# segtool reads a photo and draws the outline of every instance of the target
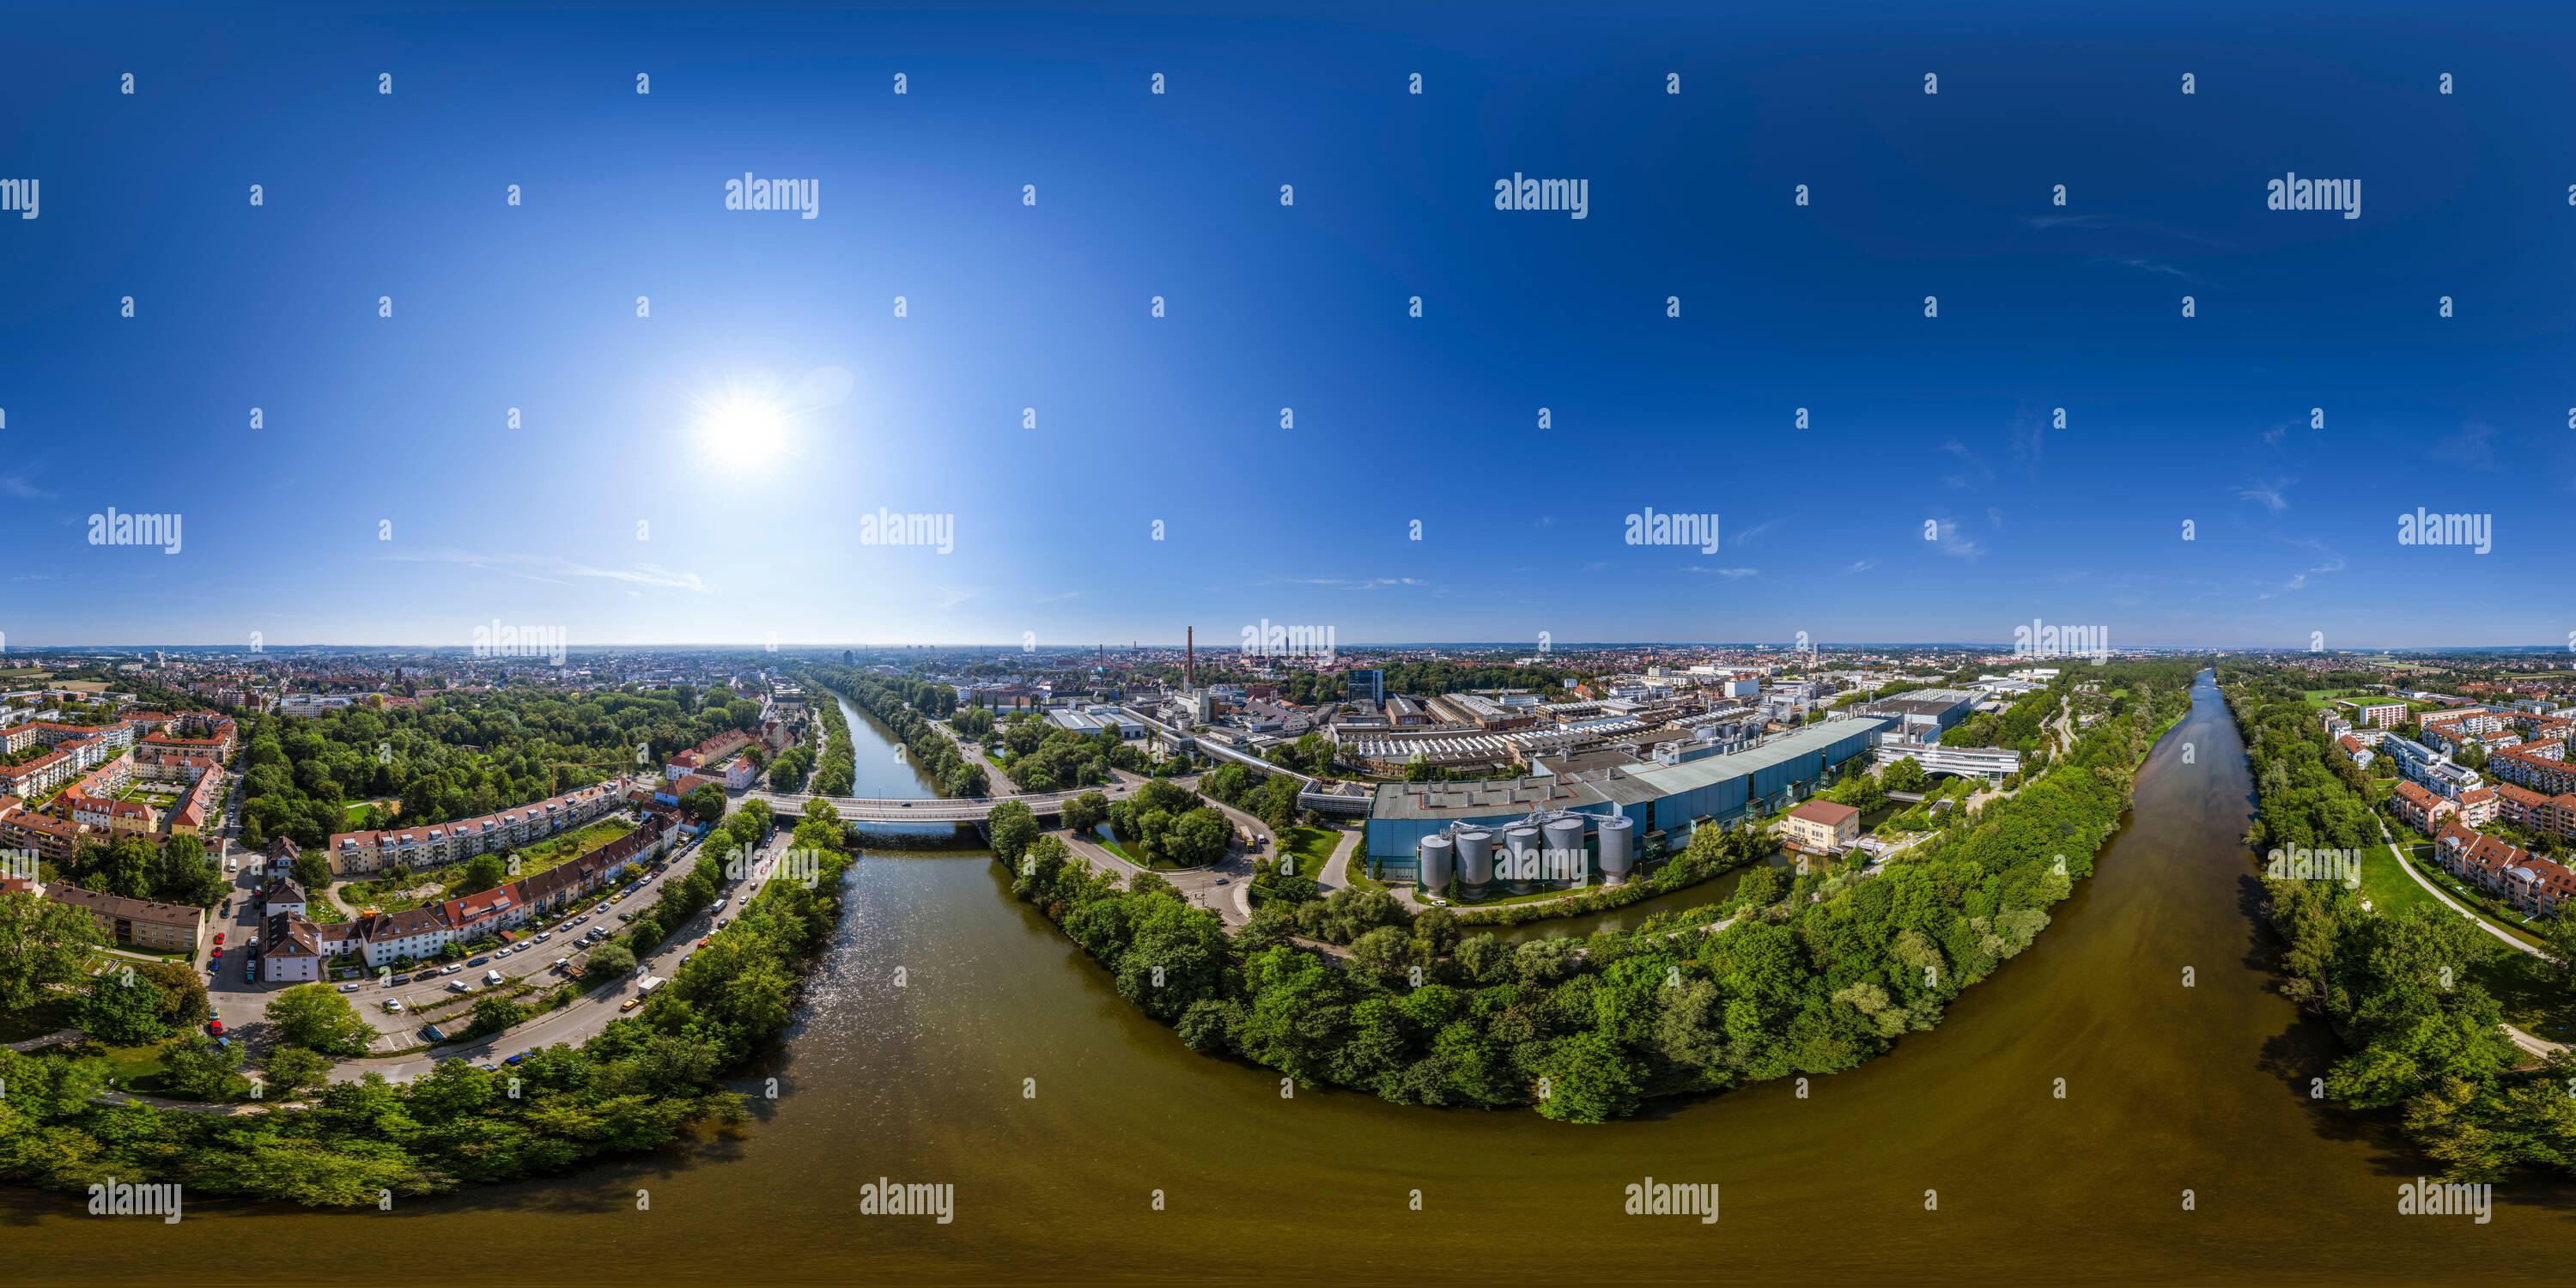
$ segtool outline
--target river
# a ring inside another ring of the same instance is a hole
[[[797,1032],[772,1064],[783,1093],[733,1138],[662,1156],[351,1215],[197,1203],[177,1226],[83,1218],[72,1201],[13,1193],[5,1199],[14,1280],[514,1282],[1131,1280],[1708,1281],[2023,1283],[2167,1282],[2563,1281],[2570,1189],[2530,1182],[2500,1186],[2495,1221],[2396,1216],[2396,1186],[2425,1168],[2390,1124],[2311,1103],[2305,1084],[2334,1054],[2331,1034],[2281,1001],[2265,968],[2242,832],[2251,809],[2247,762],[2220,699],[2207,685],[2143,770],[2135,814],[2032,948],[1959,1000],[1942,1027],[1809,1091],[1775,1082],[1596,1128],[1552,1124],[1532,1114],[1438,1111],[1307,1089],[1283,1100],[1274,1073],[1197,1057],[1119,998],[1102,972],[1008,888],[989,857],[871,857],[853,868],[848,919]],[[1623,1186],[1646,1178],[1722,1185],[1722,1220],[1622,1216]],[[955,1223],[857,1214],[862,1181],[953,1183]]]

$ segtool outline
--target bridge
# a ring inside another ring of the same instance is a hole
[[[1136,786],[1122,782],[1095,788],[987,797],[918,800],[853,798],[752,790],[742,793],[738,800],[761,800],[783,817],[799,814],[808,801],[819,799],[832,806],[844,822],[977,824],[988,820],[994,808],[1006,802],[1017,801],[1039,816],[1061,815],[1066,801],[1094,790],[1113,800],[1133,796]]]
[[[1366,816],[1370,811],[1374,794],[1352,795],[1319,790],[1315,778],[1269,762],[1214,739],[1202,740],[1128,707],[1120,706],[1118,710],[1161,734],[1166,743],[1178,749],[1197,750],[1217,759],[1240,765],[1264,775],[1286,775],[1300,781],[1299,807],[1330,815],[1348,817]]]

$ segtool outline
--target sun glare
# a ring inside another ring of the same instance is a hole
[[[791,448],[791,413],[782,399],[769,389],[736,386],[705,402],[696,420],[696,432],[700,448],[711,461],[734,471],[758,471],[778,465]]]

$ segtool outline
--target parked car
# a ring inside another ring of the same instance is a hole
[[[224,1024],[218,1018],[208,1021],[206,1028],[209,1035],[219,1037],[224,1035],[226,1031]]]
[[[254,933],[248,938],[246,947],[256,949],[260,947],[260,934]]]
[[[464,993],[471,992],[473,987],[469,981],[461,980],[452,980],[446,986],[450,992]]]
[[[360,986],[357,982],[350,982],[339,985],[338,991],[342,993],[353,993],[359,990]]]
[[[487,964],[491,957],[488,955],[479,956],[472,958],[464,964],[468,966],[482,966]]]
[[[408,974],[392,976],[387,980],[388,986],[404,984],[410,982],[412,977]]]
[[[214,936],[212,942],[217,945],[222,945],[226,939],[225,933],[219,931]]]
[[[498,970],[487,970],[482,978],[484,983],[488,986],[498,986],[505,982],[505,977]]]
[[[403,1004],[399,999],[389,998],[383,1001],[383,1008],[386,1012],[396,1014],[403,1013]]]
[[[553,932],[543,932],[535,936],[535,942],[544,942],[550,939]]]
[[[622,1002],[619,1007],[620,1012],[629,1012],[635,1010],[640,1004],[641,999],[635,998],[629,998]]]
[[[449,964],[437,973],[444,975],[451,975],[456,973],[462,969],[461,964]]]
[[[526,1057],[526,1053],[523,1052],[514,1054],[506,1059],[503,1063],[510,1065],[516,1065],[524,1061]]]
[[[568,972],[571,958],[567,957],[558,957],[553,964],[552,969],[557,972]]]
[[[258,958],[244,958],[244,977],[246,982],[255,981],[258,964]]]

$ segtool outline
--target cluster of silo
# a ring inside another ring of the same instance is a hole
[[[1530,894],[1534,888],[1534,878],[1541,870],[1542,828],[1529,822],[1518,822],[1506,827],[1503,834],[1510,878],[1506,884],[1511,895]]]
[[[1422,837],[1419,846],[1419,883],[1424,890],[1435,896],[1445,896],[1450,882],[1455,873],[1456,845],[1447,834],[1435,833]]]
[[[1634,865],[1633,838],[1633,822],[1624,815],[1613,814],[1600,818],[1597,830],[1599,845],[1599,867],[1608,885],[1622,885],[1626,883]]]

